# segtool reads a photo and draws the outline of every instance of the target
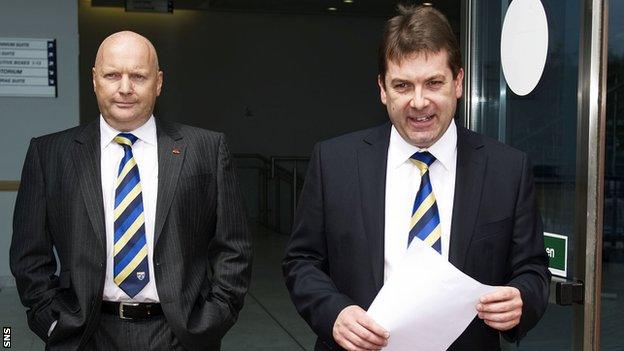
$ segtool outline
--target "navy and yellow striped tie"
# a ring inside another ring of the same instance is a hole
[[[420,170],[421,178],[420,186],[415,199],[410,224],[410,230],[408,240],[408,247],[412,240],[416,237],[432,247],[441,254],[441,230],[439,213],[429,176],[429,168],[436,158],[428,152],[417,152],[411,156],[410,161]]]
[[[147,255],[148,251],[147,247],[144,220],[144,210],[142,198],[142,192],[138,167],[133,156],[132,145],[139,138],[129,133],[121,133],[113,139],[124,148],[124,155],[120,163],[116,183],[114,214],[114,246],[113,250],[114,258],[114,281],[128,296],[133,297],[139,293],[149,282],[149,271]]]

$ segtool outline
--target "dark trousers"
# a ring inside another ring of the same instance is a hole
[[[87,345],[86,350],[103,351],[183,351],[184,349],[169,327],[164,316],[158,316],[143,320],[125,320],[113,315],[102,313],[99,324],[91,339]]]

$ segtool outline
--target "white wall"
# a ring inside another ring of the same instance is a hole
[[[1,0],[0,5],[0,36],[5,37],[42,38],[52,38],[57,40],[58,68],[58,98],[26,98],[0,97],[0,180],[19,180],[24,157],[31,138],[77,125],[79,120],[78,41],[78,7],[76,1],[58,0]],[[14,191],[0,192],[0,286],[14,284],[8,265],[8,253],[12,232],[12,217],[15,195]]]

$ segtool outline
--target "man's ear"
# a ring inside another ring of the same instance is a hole
[[[461,98],[463,93],[463,87],[464,71],[461,67],[454,81],[455,85],[456,98]]]
[[[163,73],[162,71],[158,71],[157,76],[157,96],[159,96],[160,95],[163,82]]]
[[[96,89],[97,84],[96,81],[96,70],[94,66],[92,69],[92,81],[94,92]]]
[[[377,81],[380,91],[380,97],[381,101],[385,106],[387,102],[387,99],[385,83],[382,78],[380,74],[379,76],[378,74]]]

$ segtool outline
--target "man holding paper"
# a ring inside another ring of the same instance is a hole
[[[530,164],[525,153],[456,125],[453,119],[462,90],[463,72],[458,44],[447,19],[438,11],[430,7],[399,7],[400,14],[387,22],[379,53],[379,84],[382,103],[386,106],[391,123],[321,142],[315,146],[283,265],[285,280],[296,308],[318,336],[315,350],[380,350],[392,336],[365,313],[384,283],[393,273],[413,240],[420,240],[431,247],[461,271],[484,284],[496,286],[494,292],[482,296],[475,308],[479,314],[451,346],[449,350],[499,350],[499,333],[509,340],[518,341],[536,324],[546,309],[550,277],[543,242],[541,221],[536,202]]]

